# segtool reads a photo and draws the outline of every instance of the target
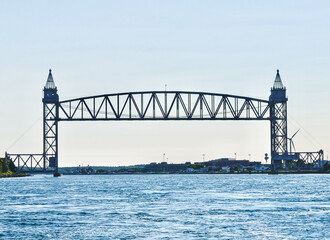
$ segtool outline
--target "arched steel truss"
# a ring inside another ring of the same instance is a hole
[[[62,101],[58,103],[59,114],[58,121],[82,121],[97,120],[101,121],[114,120],[269,120],[269,102],[265,100],[232,95],[198,92],[168,91],[151,91],[149,92],[131,92],[93,96]]]

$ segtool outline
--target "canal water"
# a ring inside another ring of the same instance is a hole
[[[47,175],[36,175],[31,177],[0,179],[0,239],[330,239],[330,175],[198,175],[112,175],[94,176],[64,176],[57,178]]]

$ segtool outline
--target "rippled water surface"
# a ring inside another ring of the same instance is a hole
[[[57,178],[47,175],[37,175],[32,177],[22,178],[0,179],[0,239],[330,239],[330,190],[329,185],[330,175],[138,175],[64,176]]]

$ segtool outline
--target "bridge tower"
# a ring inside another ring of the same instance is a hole
[[[283,85],[279,72],[278,69],[273,87],[271,90],[271,94],[269,98],[270,106],[271,135],[271,154],[272,170],[274,171],[278,168],[282,166],[285,161],[288,157],[287,144],[287,104],[286,89]]]
[[[43,170],[45,171],[49,168],[54,168],[55,172],[54,176],[58,174],[58,113],[59,115],[58,107],[59,97],[57,93],[57,88],[55,85],[52,74],[50,69],[46,84],[44,88],[43,107]]]

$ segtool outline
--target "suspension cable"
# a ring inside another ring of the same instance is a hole
[[[18,138],[14,141],[13,142],[10,146],[6,148],[6,151],[10,150],[13,146],[15,146],[29,131],[43,118],[41,117],[40,117],[32,123]]]

